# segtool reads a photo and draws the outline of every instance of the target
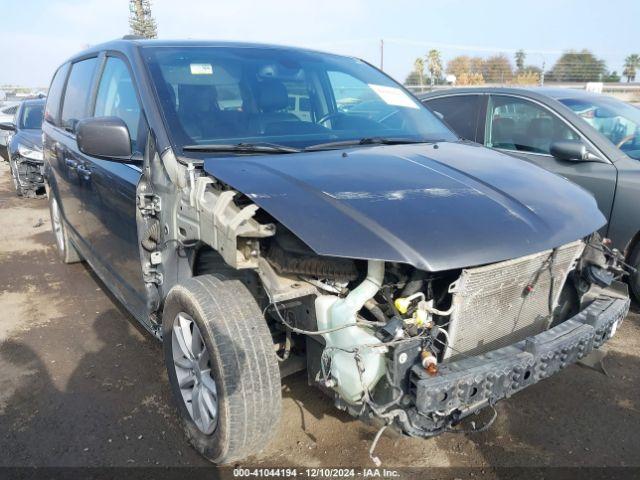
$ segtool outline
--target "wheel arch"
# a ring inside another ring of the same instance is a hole
[[[633,253],[640,243],[640,231],[639,231],[635,233],[631,239],[627,244],[623,253],[625,257],[626,260],[629,260]]]

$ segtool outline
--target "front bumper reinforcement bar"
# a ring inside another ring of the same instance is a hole
[[[615,333],[616,329],[629,310],[630,299],[600,297],[576,315],[555,327],[516,343],[493,351],[449,363],[441,364],[437,376],[430,376],[419,364],[412,367],[411,380],[416,390],[416,408],[420,414],[449,414],[456,411],[460,418],[502,398],[507,398],[517,392],[550,376],[587,355],[594,349],[598,348]]]

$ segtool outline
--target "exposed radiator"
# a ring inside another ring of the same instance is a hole
[[[452,284],[449,290],[452,294],[453,309],[449,325],[449,342],[444,358],[454,359],[463,356],[480,354],[511,344],[546,330],[551,322],[549,303],[555,308],[559,295],[569,273],[573,269],[585,246],[581,240],[553,249],[512,260],[464,270],[458,280]],[[553,276],[553,292],[550,291]]]

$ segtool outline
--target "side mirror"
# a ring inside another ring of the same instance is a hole
[[[588,151],[585,145],[579,141],[565,140],[567,141],[557,141],[551,144],[550,148],[550,152],[552,156],[559,160],[579,162],[602,161],[602,159],[596,155]]]
[[[16,125],[11,122],[1,122],[0,125],[0,130],[9,131],[16,131]]]
[[[77,123],[76,130],[76,138],[79,150],[84,154],[113,161],[127,162],[131,161],[131,141],[128,128],[122,119],[118,117],[95,117],[81,120]]]

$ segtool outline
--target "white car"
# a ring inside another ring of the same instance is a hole
[[[4,102],[0,108],[0,122],[11,122],[13,121],[20,102]],[[5,161],[8,161],[7,147],[11,133],[7,131],[0,131],[0,154]]]

